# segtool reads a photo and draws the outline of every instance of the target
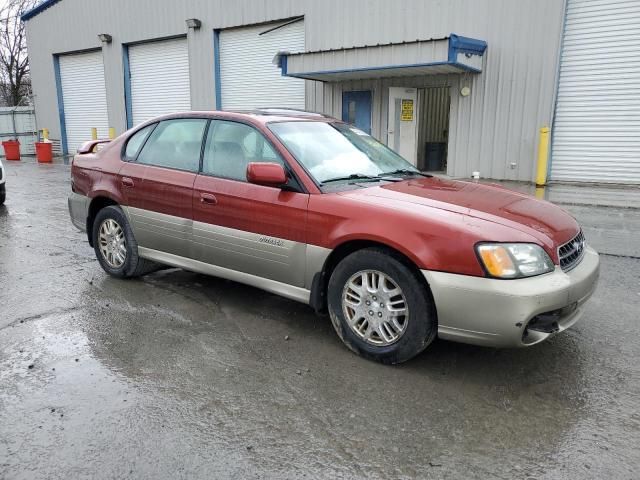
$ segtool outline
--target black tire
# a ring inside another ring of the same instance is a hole
[[[3,185],[0,185],[0,205],[2,205],[5,203],[6,197],[6,191],[5,184],[1,184]]]
[[[139,257],[138,252],[138,246],[125,214],[119,206],[109,206],[100,210],[97,214],[93,223],[92,236],[95,253],[99,263],[104,270],[109,274],[118,278],[134,278],[156,270],[160,267],[154,262]],[[111,219],[119,224],[124,232],[125,236],[126,257],[124,262],[118,269],[110,266],[100,250],[98,237],[100,227],[107,219]]]
[[[351,253],[339,263],[331,275],[328,286],[328,309],[335,330],[345,345],[354,352],[365,358],[385,364],[395,364],[405,362],[423,351],[433,340],[437,333],[437,323],[436,312],[432,296],[428,287],[406,263],[403,259],[391,252],[380,248],[368,248]],[[376,270],[391,278],[402,291],[409,311],[404,332],[396,342],[385,346],[372,345],[356,334],[347,323],[342,307],[342,294],[346,284],[352,276],[366,270]]]

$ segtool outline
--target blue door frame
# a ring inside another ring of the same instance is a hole
[[[68,155],[68,146],[66,128],[66,124],[64,108],[63,93],[60,69],[59,55],[54,55],[53,58],[55,82],[56,86],[58,109],[59,119],[60,123],[61,145],[62,153],[64,156]]]
[[[349,91],[343,92],[342,103],[342,120],[346,122],[354,125],[359,129],[371,135],[372,92],[368,90],[366,91]]]
[[[129,45],[124,43],[122,47],[123,61],[124,87],[125,104],[126,120],[126,125],[127,129],[133,128],[132,100],[131,95],[131,80],[129,56]]]

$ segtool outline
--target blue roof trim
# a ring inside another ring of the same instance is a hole
[[[281,66],[283,75],[293,77],[306,79],[310,76],[321,75],[329,75],[334,74],[358,72],[404,68],[415,68],[437,66],[451,66],[474,73],[481,73],[481,71],[472,67],[455,62],[447,61],[413,64],[402,64],[377,67],[368,67],[348,69],[329,70],[325,71],[304,72],[292,74],[286,71],[287,63],[285,60]]]
[[[461,36],[452,33],[449,38],[449,45],[448,58],[450,62],[455,62],[458,53],[462,53],[481,56],[483,55],[487,47],[487,42],[480,40]]]
[[[56,4],[62,0],[46,0],[20,16],[23,21],[26,21],[34,17],[50,7],[54,6]]]

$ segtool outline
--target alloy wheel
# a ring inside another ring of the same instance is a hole
[[[346,283],[342,295],[342,303],[343,313],[348,324],[352,331],[369,344],[377,346],[385,346],[390,345],[398,341],[404,333],[408,324],[409,314],[407,302],[402,291],[396,282],[386,274],[375,270],[365,270],[352,275]]]
[[[99,243],[99,248],[103,258],[109,266],[116,269],[121,267],[125,262],[127,254],[125,234],[123,229],[116,221],[111,218],[106,218],[100,226],[98,235]]]

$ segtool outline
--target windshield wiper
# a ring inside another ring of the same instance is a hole
[[[321,182],[322,185],[329,183],[338,181],[353,180],[369,180],[376,181],[380,180],[379,176],[375,176],[363,174],[356,173],[347,176],[337,177],[328,179]]]
[[[381,173],[379,176],[391,175],[417,175],[429,178],[433,177],[433,175],[423,173],[418,171],[414,171],[409,169],[396,169],[396,170],[388,172]]]

